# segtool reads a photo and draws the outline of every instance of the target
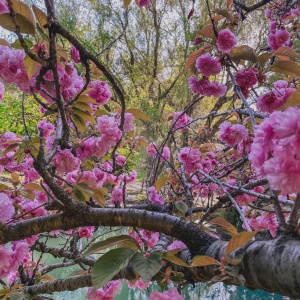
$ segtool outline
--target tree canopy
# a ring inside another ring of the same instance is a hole
[[[113,300],[123,279],[133,288],[146,289],[152,281],[157,283],[161,290],[149,293],[149,299],[184,299],[180,293],[185,286],[199,282],[220,282],[273,292],[295,298],[300,296],[300,227],[299,223],[300,193],[300,75],[299,32],[300,0],[267,0],[243,2],[236,0],[219,1],[93,0],[84,2],[47,0],[30,5],[26,1],[0,0],[0,26],[13,34],[0,40],[0,99],[4,99],[0,106],[0,264],[0,299],[48,299],[50,294],[87,287],[87,300]],[[144,175],[146,193],[142,201],[128,201],[128,187]],[[48,273],[75,265],[76,269],[69,278],[57,279]],[[61,262],[49,264],[42,259],[45,254],[61,258]]]

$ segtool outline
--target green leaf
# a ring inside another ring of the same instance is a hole
[[[252,232],[243,232],[239,233],[230,239],[230,240],[226,248],[226,254],[228,254],[233,251],[239,248],[249,242],[256,234],[256,232],[254,231]]]
[[[154,253],[150,254],[149,258],[144,256],[144,255],[140,253],[136,253],[132,258],[130,261],[134,269],[141,277],[144,283],[147,284],[152,280],[153,276],[157,274],[160,270],[162,266],[161,261],[162,263],[161,258],[158,254]]]
[[[86,127],[85,122],[80,116],[76,114],[72,114],[71,117],[72,120],[75,125],[82,134],[85,131]]]
[[[175,256],[180,250],[181,249],[177,249],[175,250],[169,251],[163,254],[162,257],[162,258],[171,262],[180,266],[189,267],[191,266],[189,265],[180,258],[176,256]]]
[[[126,267],[129,261],[135,253],[135,251],[131,249],[127,248],[119,248],[111,250],[99,258],[93,267],[91,274],[92,280],[92,284],[94,289],[98,289],[102,287],[112,280],[115,275],[125,267]]]
[[[73,110],[74,114],[78,115],[79,116],[84,120],[86,120],[90,122],[91,124],[95,124],[97,123],[95,119],[95,117],[91,116],[89,113],[84,111],[79,108],[75,107],[73,107]]]
[[[136,250],[140,249],[140,247],[136,240],[128,235],[119,235],[121,236],[117,236],[111,237],[103,241],[100,241],[93,244],[90,247],[83,255],[86,256],[104,249],[106,249],[110,247],[118,245],[125,242],[130,242],[135,245],[135,249],[132,250]],[[132,249],[131,246],[130,249]]]
[[[29,80],[30,80],[36,71],[39,64],[39,63],[34,60],[33,60],[27,55],[26,55],[23,61],[24,65],[26,69]]]
[[[15,40],[15,42],[11,44],[12,47],[18,49],[22,49],[23,51],[23,47],[22,47],[20,42],[17,38],[17,40]],[[25,44],[30,48],[34,47],[33,46],[33,44],[31,40],[24,38]]]
[[[45,191],[39,184],[35,183],[27,183],[29,184],[25,184],[24,187],[24,188],[37,191],[41,192],[45,192]]]
[[[188,207],[186,203],[182,201],[176,201],[175,203],[175,207],[178,209],[176,210],[179,210],[184,216],[187,211],[188,213]]]

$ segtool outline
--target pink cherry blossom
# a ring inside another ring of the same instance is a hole
[[[72,45],[71,49],[70,54],[72,58],[75,63],[80,63],[81,59],[80,61],[80,54],[78,50]]]
[[[93,226],[84,226],[86,227],[82,227],[78,230],[80,231],[78,232],[80,237],[83,238],[83,237],[90,238],[94,235],[93,234],[95,227]]]
[[[171,243],[173,244],[171,244],[167,247],[167,251],[168,250],[171,251],[169,250],[182,249],[186,249],[187,247],[184,243],[178,240],[176,240]]]
[[[13,269],[18,268],[20,264],[21,264],[28,254],[30,250],[29,245],[26,241],[15,241],[17,242],[12,242],[13,258],[12,270]]]
[[[56,154],[52,160],[51,163],[55,166],[57,171],[61,173],[67,172],[71,172],[78,169],[79,168],[81,163],[80,159],[76,157],[72,154],[70,149],[66,149],[64,150],[58,150]]]
[[[224,84],[220,84],[216,82],[210,82],[207,80],[203,80],[202,83],[203,92],[201,93],[205,96],[209,96],[220,97],[224,96],[227,90],[227,86]]]
[[[9,198],[5,193],[0,193],[0,222],[4,223],[5,222],[11,218],[15,212],[15,209],[12,202]]]
[[[198,80],[196,76],[193,75],[188,78],[188,83],[189,87],[193,93],[194,95],[203,94],[203,88],[201,84]]]
[[[12,271],[13,271],[11,267],[13,264],[13,250],[12,252],[11,248],[6,248],[5,246],[1,245],[0,246],[0,278],[4,278],[5,277]]]
[[[224,53],[229,53],[233,48],[236,45],[237,41],[233,33],[228,29],[224,29],[220,31],[218,35],[217,44],[219,50]]]
[[[125,113],[124,125],[123,128],[124,132],[129,132],[133,130],[134,128],[134,116],[130,113]]]
[[[216,75],[220,72],[222,68],[220,63],[218,59],[213,59],[210,53],[206,53],[197,58],[196,63],[196,67],[199,73],[200,73],[204,76],[207,76]]]
[[[248,131],[244,125],[236,124],[237,125],[232,125],[228,122],[224,122],[220,127],[220,140],[229,146],[234,146],[236,145],[243,140],[245,140],[248,136]]]
[[[126,157],[122,155],[116,155],[116,164],[120,166],[124,166],[126,163]]]
[[[147,153],[151,156],[155,156],[157,152],[156,147],[157,149],[156,143],[150,143],[148,147],[146,149]]]
[[[285,29],[280,29],[275,32],[277,33],[270,33],[267,39],[268,44],[271,49],[271,51],[275,51],[276,50],[280,47],[283,46],[289,41],[290,37],[290,33]]]
[[[123,202],[123,187],[119,187],[112,191],[111,198],[110,202],[113,204],[119,204]]]
[[[149,6],[150,2],[150,0],[137,0],[137,5],[140,7],[145,7]]]
[[[161,194],[159,194],[154,186],[151,186],[149,189],[148,197],[151,202],[159,205],[164,205],[164,200]]]
[[[127,280],[127,283],[129,288],[135,290],[133,289],[137,288],[141,290],[145,290],[144,289],[148,288],[151,283],[151,281],[146,285],[140,277],[133,285],[130,281]]]
[[[97,81],[94,81],[89,84],[89,88],[93,88],[93,90],[87,94],[89,96],[95,100],[98,103],[103,105],[106,104],[111,97],[111,93],[108,85],[106,82],[95,80]]]
[[[3,83],[1,81],[0,84],[0,100],[1,102],[4,96],[4,89],[5,91]]]
[[[187,115],[187,114],[180,111],[181,112],[174,112],[173,115],[173,130],[175,130],[179,128],[182,129],[186,130],[189,128],[185,126],[190,123],[192,120],[192,118],[188,116]]]
[[[109,136],[116,137],[120,135],[120,130],[118,127],[118,125],[114,117],[110,117],[106,115],[103,115],[97,119],[98,127],[99,132],[103,135]]]
[[[119,280],[115,280],[117,281],[111,281],[106,285],[100,289],[96,290],[92,290],[94,289],[91,287],[88,288],[87,295],[87,299],[90,300],[113,300],[115,296],[120,290],[121,286],[121,281]]]
[[[282,98],[278,97],[274,91],[271,91],[257,98],[257,104],[256,102],[258,109],[262,112],[266,112],[270,113],[274,111],[277,108],[283,105],[284,103],[282,100]]]
[[[162,293],[155,291],[151,292],[149,296],[149,300],[184,300],[184,297],[178,293],[177,289],[174,287],[169,290],[165,291]]]
[[[10,12],[7,1],[5,0],[0,0],[0,14],[8,13]]]
[[[254,68],[248,68],[250,69],[245,68],[244,69],[239,71],[235,74],[236,80],[238,85],[242,88],[248,89],[255,85],[258,81],[255,74]]]
[[[44,137],[47,138],[55,131],[55,128],[52,123],[48,122],[43,120],[38,123],[37,127],[39,131],[43,130]]]

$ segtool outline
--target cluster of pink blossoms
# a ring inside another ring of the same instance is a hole
[[[279,80],[274,83],[274,88],[269,92],[257,98],[257,104],[256,102],[258,108],[261,112],[270,113],[271,113],[284,104],[288,98],[296,89],[293,87],[288,87],[288,82],[283,80]]]
[[[282,112],[274,112],[255,129],[253,141],[249,158],[258,173],[262,176],[266,176],[272,188],[276,190],[280,190],[282,194],[296,193],[300,191],[300,109],[295,107],[290,107]]]
[[[232,126],[230,122],[225,122],[220,125],[220,140],[229,146],[233,147],[242,141],[244,141],[248,136],[248,131],[244,125],[239,124],[233,125]]]
[[[148,191],[148,197],[149,201],[155,204],[161,205],[165,205],[163,204],[165,203],[163,198],[161,194],[159,194],[154,186],[151,186]]]
[[[158,242],[159,234],[158,232],[148,231],[150,230],[141,229],[139,232],[141,236],[147,243],[149,248],[153,248],[157,243]],[[142,246],[143,246],[143,242],[140,238],[138,234],[134,231],[130,233],[131,237],[132,237]]]
[[[162,152],[160,152],[158,147],[157,147],[156,143],[150,143],[148,147],[146,149],[147,153],[151,156],[154,156],[159,155],[160,159],[160,161],[165,161],[170,159],[170,149],[168,147],[164,147]]]
[[[119,280],[114,280],[116,281],[111,281],[106,285],[100,289],[96,290],[92,290],[94,289],[91,287],[88,288],[87,295],[87,299],[90,300],[113,300],[116,295],[120,290],[121,286],[121,281]]]
[[[187,114],[180,111],[181,112],[174,112],[173,115],[173,123],[172,121],[173,130],[179,129],[188,130],[187,124],[188,125],[192,120],[192,118],[187,115]]]
[[[25,241],[18,241],[16,242],[12,242],[11,246],[8,248],[3,245],[0,245],[0,278],[4,278],[5,277],[11,272],[18,268],[23,262],[23,259],[26,258],[26,257],[29,252],[29,244]]]
[[[241,70],[237,72],[236,72],[235,76],[237,83],[241,89],[242,92],[245,98],[248,98],[249,96],[249,89],[253,87],[258,81],[255,73],[257,70],[253,68],[248,68],[250,69],[245,68]]]

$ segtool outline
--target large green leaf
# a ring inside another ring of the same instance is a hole
[[[126,266],[135,253],[135,251],[131,249],[127,248],[119,248],[111,250],[99,258],[95,264],[92,270],[91,274],[92,280],[92,284],[95,289],[98,289],[102,287],[112,280],[115,275]]]
[[[109,247],[115,246],[125,242],[129,242],[135,248],[131,247],[127,247],[137,251],[139,248],[139,246],[135,239],[134,239],[128,235],[119,235],[121,236],[117,236],[111,237],[103,241],[100,241],[93,244],[90,247],[84,254],[84,255],[88,255],[99,251],[105,249]]]
[[[144,255],[140,253],[136,253],[132,258],[131,261],[130,261],[134,269],[141,277],[144,283],[147,284],[153,277],[155,275],[159,272],[162,266],[161,262],[161,258],[158,254],[154,253],[150,254],[149,258],[144,256]]]

